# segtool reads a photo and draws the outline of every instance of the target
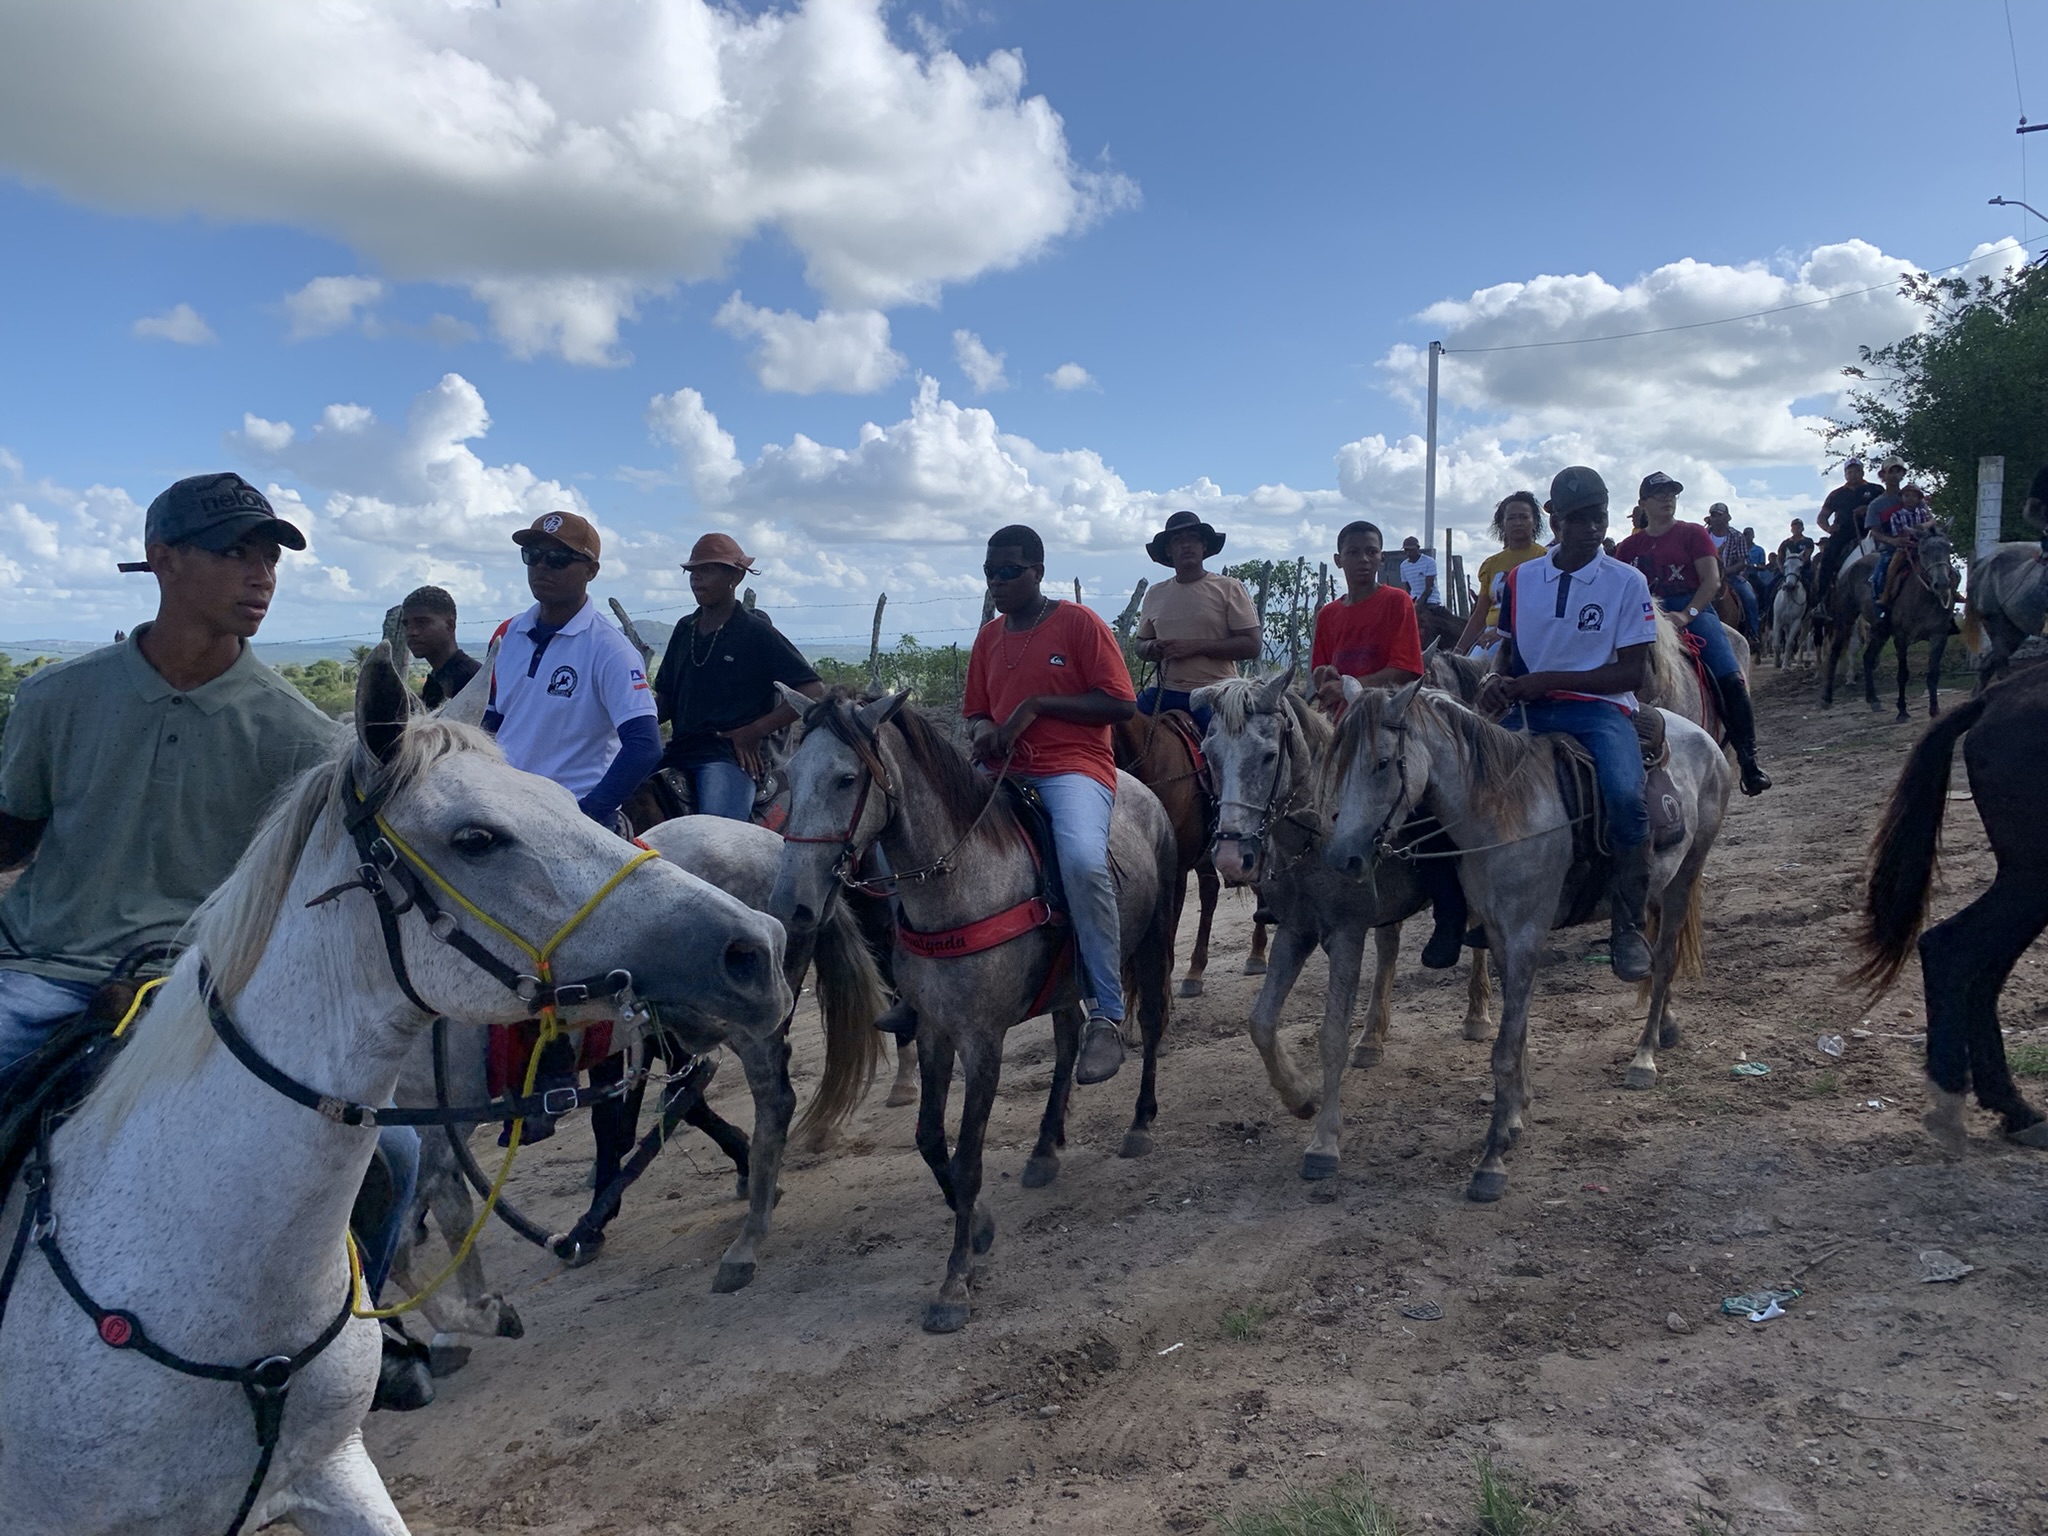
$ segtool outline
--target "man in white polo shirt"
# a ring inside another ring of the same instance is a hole
[[[490,703],[483,720],[514,767],[554,780],[575,795],[584,814],[610,827],[621,804],[657,765],[661,752],[655,703],[640,653],[619,630],[599,617],[586,589],[599,571],[600,538],[592,524],[573,512],[549,512],[512,536],[521,550],[535,604],[505,626],[491,681]]]
[[[1610,963],[1617,978],[1634,982],[1648,976],[1651,959],[1643,928],[1651,854],[1642,751],[1633,720],[1656,634],[1655,609],[1645,576],[1602,550],[1608,519],[1608,492],[1600,476],[1590,468],[1573,465],[1553,479],[1548,510],[1556,542],[1548,556],[1514,567],[1504,583],[1499,624],[1506,645],[1502,671],[1488,678],[1482,700],[1507,712],[1504,725],[1533,732],[1559,732],[1576,738],[1594,757],[1612,853]]]

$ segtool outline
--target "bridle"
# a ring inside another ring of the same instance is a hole
[[[1294,738],[1299,727],[1283,705],[1273,712],[1280,725],[1278,755],[1274,766],[1270,789],[1262,805],[1213,794],[1217,808],[1216,827],[1209,839],[1208,848],[1211,855],[1224,837],[1223,814],[1225,808],[1232,805],[1259,813],[1250,835],[1239,834],[1232,839],[1242,848],[1249,846],[1254,870],[1262,863],[1275,821],[1291,821],[1299,813],[1290,794],[1287,810],[1281,809],[1283,783],[1294,789],[1289,763],[1294,751]]]

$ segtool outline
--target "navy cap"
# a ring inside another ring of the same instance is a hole
[[[1660,471],[1647,475],[1639,484],[1638,500],[1646,499],[1654,495],[1669,493],[1675,495],[1683,492],[1684,487],[1682,483]]]
[[[1551,482],[1548,509],[1551,515],[1561,517],[1573,511],[1595,506],[1605,506],[1609,499],[1608,489],[1598,472],[1587,466],[1570,466],[1558,472]]]
[[[173,484],[152,501],[146,514],[144,545],[192,545],[221,554],[252,535],[272,538],[282,547],[298,550],[306,549],[306,538],[296,526],[276,516],[270,501],[254,486],[232,471],[189,477]],[[146,562],[123,563],[122,570],[148,570]]]

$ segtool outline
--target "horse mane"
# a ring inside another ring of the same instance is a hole
[[[1507,838],[1515,838],[1525,829],[1529,801],[1522,779],[1534,756],[1538,739],[1507,730],[1472,711],[1447,692],[1423,688],[1410,699],[1405,722],[1433,734],[1457,748],[1468,770],[1467,785],[1475,810],[1493,819]],[[1383,723],[1381,707],[1388,696],[1377,689],[1348,708],[1338,726],[1328,771],[1333,782],[1341,780],[1361,747],[1376,742]]]
[[[1655,703],[1675,710],[1684,694],[1684,680],[1690,667],[1676,622],[1659,605],[1655,614],[1656,637],[1650,651],[1651,696]]]
[[[965,753],[928,711],[907,702],[892,715],[883,728],[895,730],[909,764],[925,777],[957,833],[963,831],[981,818],[995,789],[995,779],[978,771]],[[872,700],[847,688],[835,687],[813,704],[804,717],[804,729],[824,728],[864,758],[873,755],[875,745],[857,720],[856,708]],[[982,821],[977,836],[988,831],[995,816]]]
[[[178,971],[195,970],[197,957],[204,957],[218,995],[229,1004],[246,988],[269,944],[300,861],[308,850],[329,854],[342,836],[342,818],[357,772],[363,776],[365,792],[390,804],[404,795],[443,757],[470,750],[501,756],[493,739],[479,729],[439,718],[415,716],[408,724],[389,763],[376,764],[351,735],[334,757],[305,771],[279,795],[229,877],[201,903],[178,937],[188,951]],[[121,1122],[152,1084],[185,1079],[200,1068],[216,1040],[196,984],[155,1007],[134,1026],[133,1036],[83,1105],[78,1116],[109,1132]]]
[[[1271,678],[1234,677],[1215,684],[1209,706],[1223,721],[1226,729],[1234,733],[1244,729],[1264,688],[1271,683]],[[1287,712],[1301,729],[1313,756],[1319,757],[1328,749],[1334,728],[1298,691],[1290,687],[1283,694]]]

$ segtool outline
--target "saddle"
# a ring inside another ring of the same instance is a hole
[[[1703,659],[1704,641],[1681,626],[1676,632],[1696,675],[1701,703],[1701,725],[1717,742],[1725,739],[1725,730],[1720,717],[1718,684]]]
[[[134,1007],[141,983],[130,976],[102,984],[83,1011],[59,1021],[41,1047],[0,1075],[0,1200],[13,1183],[34,1147],[45,1118],[62,1118],[82,1102],[118,1054],[128,1037],[114,1032]]]

